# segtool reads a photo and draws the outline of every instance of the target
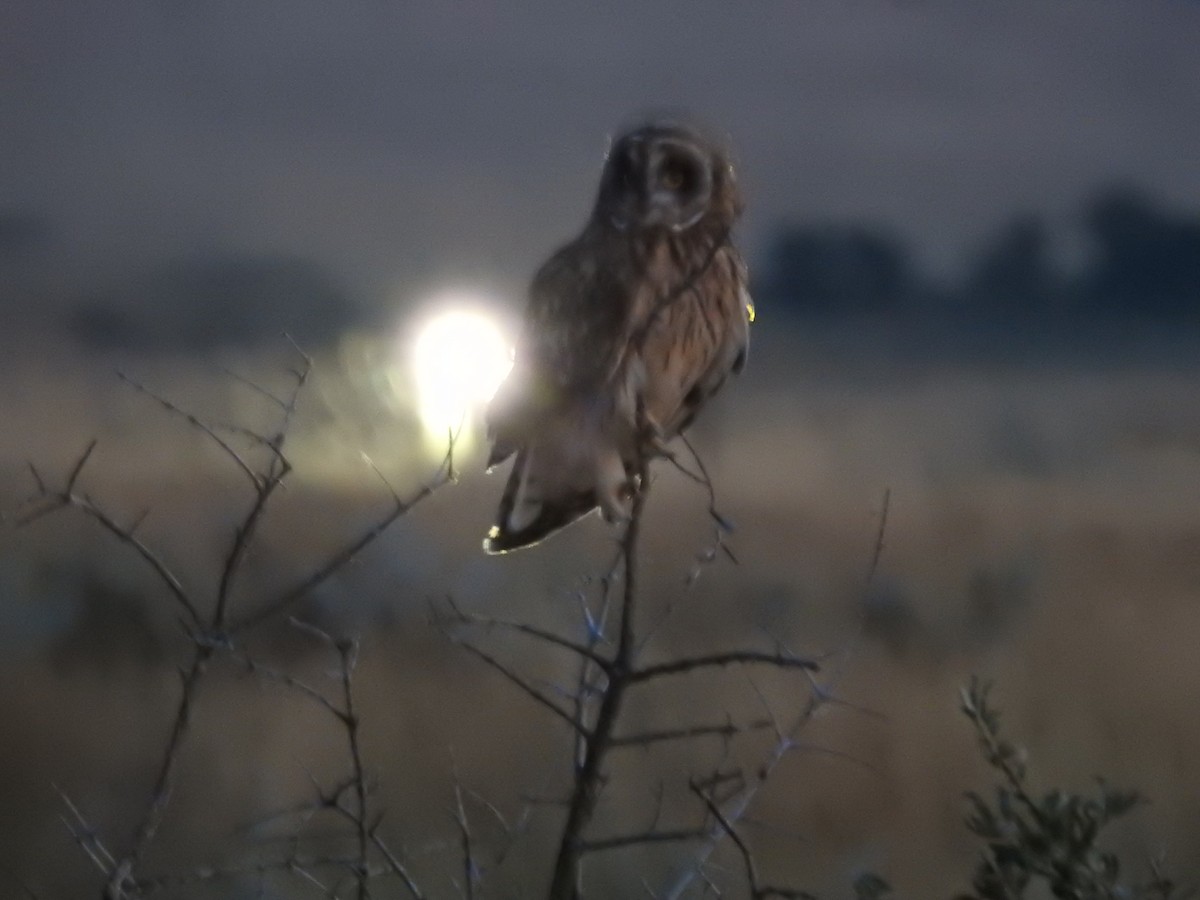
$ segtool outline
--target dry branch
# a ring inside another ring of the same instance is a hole
[[[97,445],[93,439],[73,464],[61,490],[52,490],[38,468],[29,464],[36,488],[31,510],[18,520],[24,526],[65,507],[77,509],[133,549],[154,573],[186,615],[186,633],[192,644],[191,660],[182,673],[180,692],[151,790],[126,852],[119,857],[109,852],[67,797],[62,798],[73,818],[64,819],[73,837],[105,877],[104,900],[129,900],[173,884],[255,872],[287,871],[331,892],[310,870],[333,865],[353,874],[359,900],[370,897],[369,879],[381,873],[397,876],[414,898],[423,896],[404,866],[377,833],[379,817],[371,814],[352,683],[357,656],[357,642],[335,639],[313,627],[306,627],[336,650],[339,661],[339,700],[332,700],[311,686],[257,663],[235,646],[235,637],[255,626],[279,617],[289,606],[335,574],[399,518],[453,478],[454,435],[436,477],[405,501],[389,486],[393,506],[360,535],[331,554],[307,576],[240,620],[231,621],[233,587],[273,496],[293,470],[283,451],[301,393],[311,374],[311,360],[296,347],[303,364],[292,372],[295,381],[289,393],[281,398],[244,379],[238,379],[272,400],[282,413],[278,427],[268,435],[237,426],[236,433],[271,451],[264,468],[258,470],[208,423],[122,374],[120,379],[205,435],[252,482],[253,500],[239,521],[217,576],[211,613],[206,615],[160,556],[133,533],[143,517],[124,527],[100,505],[78,489],[80,478]],[[138,870],[165,820],[199,691],[212,659],[226,653],[253,673],[269,676],[319,703],[337,719],[346,736],[351,775],[332,796],[319,795],[317,807],[334,811],[352,826],[356,851],[354,857],[299,857],[295,851],[283,860],[254,863],[239,869],[204,868],[186,876],[142,877]],[[372,851],[377,851],[386,863],[381,868],[371,862]]]

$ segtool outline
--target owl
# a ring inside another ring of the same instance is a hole
[[[485,552],[497,554],[532,545],[597,508],[609,522],[628,519],[643,461],[666,452],[666,443],[686,429],[703,406],[746,361],[751,307],[744,263],[729,239],[742,202],[727,148],[695,127],[673,121],[654,121],[626,132],[612,142],[603,166],[595,206],[580,235],[553,254],[533,278],[511,370],[488,407],[486,419],[491,446],[488,470],[512,456],[514,460],[494,524],[484,542]]]

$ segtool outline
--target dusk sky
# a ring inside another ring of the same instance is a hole
[[[578,229],[590,206],[605,142],[614,129],[646,109],[684,109],[731,135],[749,199],[742,237],[752,262],[771,226],[793,219],[875,220],[907,236],[928,268],[948,269],[1015,212],[1037,210],[1067,229],[1089,191],[1110,183],[1135,183],[1171,206],[1200,206],[1200,4],[1084,2],[973,4],[830,2],[729,3],[479,4],[178,2],[89,4],[11,0],[0,15],[0,213],[37,237],[0,257],[51,306],[88,290],[109,290],[117,299],[133,266],[223,255],[281,255],[313,261],[371,310],[401,309],[419,294],[450,282],[489,286],[514,305],[537,263]]]

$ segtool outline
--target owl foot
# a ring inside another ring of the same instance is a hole
[[[633,499],[638,489],[636,476],[625,480],[616,486],[614,490],[606,492],[601,498],[599,504],[602,516],[610,524],[622,524],[628,522],[632,516]]]
[[[662,426],[649,414],[642,410],[640,414],[640,420],[641,426],[639,436],[639,445],[643,452],[647,452],[652,456],[670,456],[671,452],[668,447],[668,439]]]

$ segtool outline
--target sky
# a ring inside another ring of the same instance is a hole
[[[749,202],[741,237],[752,263],[780,222],[811,219],[877,221],[907,236],[930,269],[947,269],[1016,212],[1033,210],[1068,225],[1091,190],[1113,182],[1137,184],[1174,206],[1200,206],[1200,3],[1092,0],[987,4],[839,2],[487,3],[168,2],[92,4],[7,0],[0,15],[0,214],[36,236],[3,258],[10,284],[33,285],[38,306],[70,305],[91,292],[120,307],[140,273],[183,260],[245,256],[302,258],[374,312],[403,309],[448,283],[484,286],[514,306],[541,259],[577,231],[589,210],[606,142],[615,129],[648,110],[683,109],[730,135]],[[21,316],[22,303],[9,303],[4,315]]]

